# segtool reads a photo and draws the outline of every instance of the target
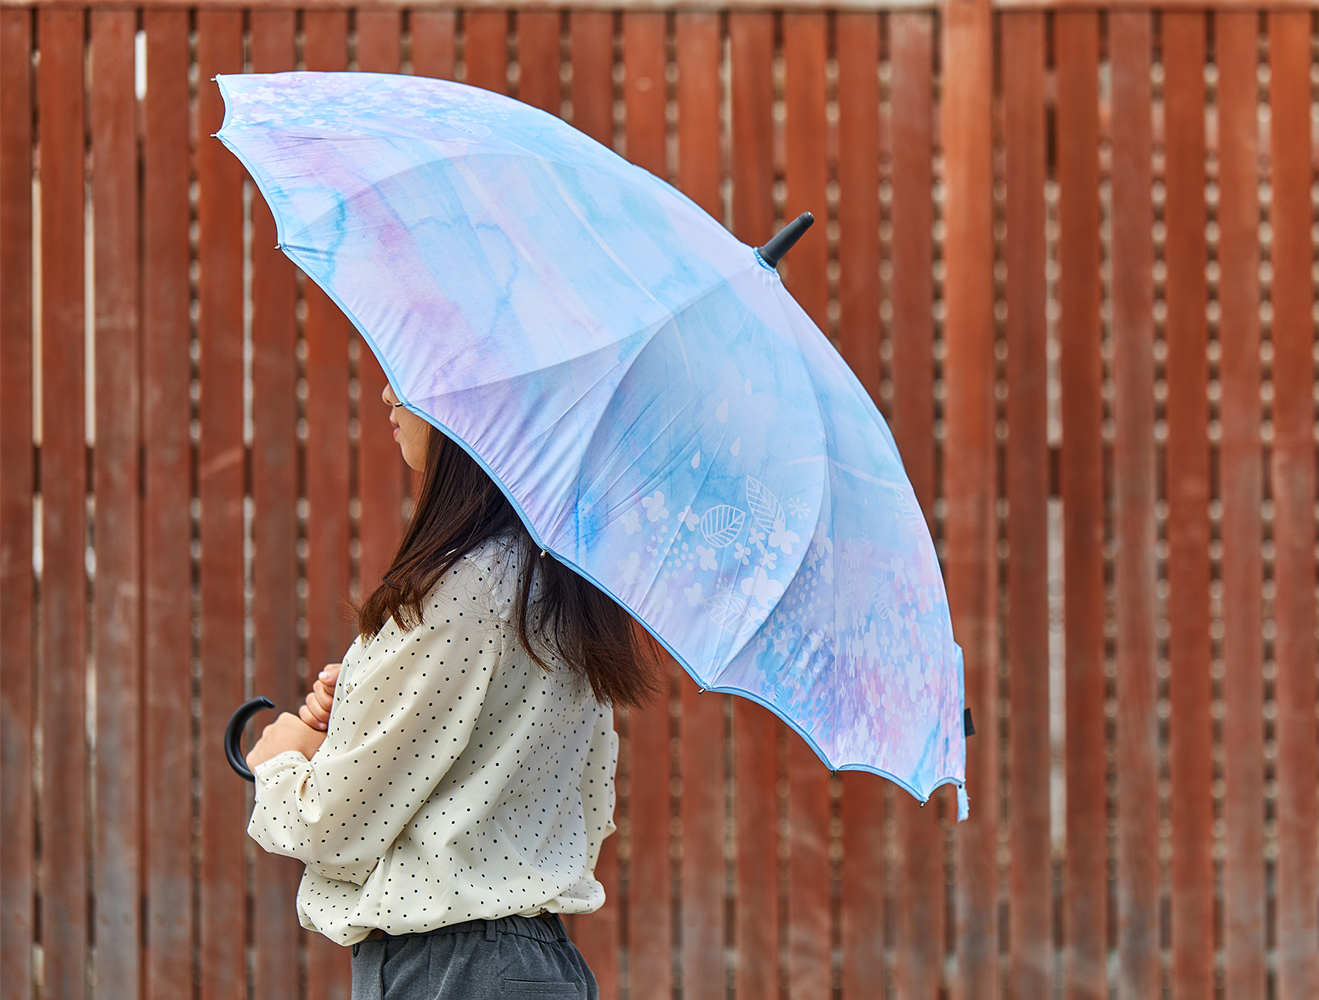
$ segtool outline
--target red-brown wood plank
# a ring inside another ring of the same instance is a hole
[[[196,18],[197,56],[199,74],[197,170],[199,241],[200,436],[197,479],[201,508],[201,816],[201,993],[203,1000],[233,997],[246,990],[245,921],[246,889],[243,828],[245,788],[230,770],[220,750],[227,718],[243,699],[244,624],[243,503],[244,485],[242,315],[243,286],[242,197],[243,171],[236,158],[211,137],[223,122],[223,103],[213,76],[243,70],[242,13],[199,11]]]
[[[628,977],[629,997],[666,998],[672,994],[672,934],[674,901],[671,894],[670,821],[670,691],[668,686],[654,703],[629,713],[627,732],[629,856],[627,914]],[[622,15],[626,152],[630,160],[660,177],[666,177],[666,15],[661,12],[629,12]]]
[[[1222,438],[1219,445],[1219,492],[1222,503],[1222,658],[1224,819],[1226,824],[1223,888],[1224,993],[1227,1000],[1266,996],[1265,931],[1263,653],[1263,576],[1261,511],[1264,467],[1261,445],[1259,267],[1257,16],[1254,12],[1222,12],[1215,19],[1215,56],[1218,69],[1218,283]]]
[[[6,334],[0,337],[0,605],[4,610],[5,627],[0,630],[0,725],[5,735],[0,744],[0,827],[5,833],[0,839],[0,979],[27,997],[31,994],[34,928],[33,717],[34,578],[32,561],[33,467],[32,234],[32,99],[31,60],[33,14],[26,10],[0,10],[0,327]]]
[[[575,127],[603,144],[612,148],[614,136],[613,103],[614,15],[610,12],[581,11],[571,13],[569,22],[572,68],[570,91],[572,112],[571,121]]]
[[[1313,172],[1310,109],[1311,13],[1298,11],[1268,16],[1271,109],[1273,317],[1271,326],[1274,435],[1270,470],[1274,503],[1274,618],[1276,786],[1276,975],[1278,1000],[1297,1000],[1319,993],[1319,916],[1316,863],[1319,800],[1316,796],[1315,562],[1313,396],[1313,305],[1310,186]]]
[[[1111,285],[1115,438],[1113,442],[1114,587],[1117,667],[1116,812],[1118,996],[1124,1000],[1155,996],[1161,991],[1160,932],[1159,787],[1160,755],[1157,707],[1157,572],[1155,508],[1157,489],[1154,433],[1153,222],[1151,167],[1152,126],[1151,93],[1152,18],[1146,11],[1123,11],[1110,14],[1112,190]]]
[[[1059,194],[1059,327],[1061,340],[1063,553],[1065,587],[1067,851],[1064,873],[1064,932],[1066,984],[1070,998],[1106,996],[1106,887],[1104,678],[1104,520],[1102,367],[1100,317],[1098,15],[1092,12],[1059,13],[1055,22],[1058,111],[1057,171]]]
[[[147,40],[148,87],[144,107],[143,185],[152,194],[142,202],[142,337],[150,347],[142,356],[142,431],[145,490],[143,498],[144,675],[143,806],[145,891],[149,902],[146,918],[145,998],[164,1000],[192,994],[193,987],[192,950],[193,932],[192,837],[178,835],[192,823],[192,637],[190,615],[180,611],[180,596],[191,591],[189,498],[191,494],[189,264],[189,148],[178,139],[187,132],[189,116],[189,28],[187,11],[149,11],[142,16]]]
[[[788,221],[809,210],[821,224],[807,234],[784,260],[788,288],[818,326],[827,331],[828,283],[826,271],[828,255],[826,185],[828,181],[826,107],[827,18],[823,12],[790,12],[783,15],[782,31],[786,149],[785,178],[787,189],[785,217]],[[788,736],[788,839],[787,972],[790,995],[803,1000],[821,1000],[832,995],[830,831],[831,804],[828,769],[801,738]]]
[[[1040,528],[1047,522],[1049,491],[1049,448],[1047,436],[1046,279],[1045,216],[1046,147],[1044,89],[1045,61],[1045,21],[1042,12],[1005,13],[1001,21],[1002,67],[1006,236],[1004,242],[1008,398],[1007,403],[1008,594],[1007,645],[1011,707],[1009,738],[1010,850],[1009,979],[1019,1000],[1046,1000],[1053,990],[1052,852],[1050,833],[1050,784],[1047,533]]]
[[[562,95],[560,69],[562,14],[559,10],[521,11],[517,16],[518,56],[518,97],[521,101],[557,115],[561,109]]]
[[[743,699],[734,699],[733,726],[734,819],[736,860],[734,917],[735,995],[743,997],[773,997],[779,990],[778,738],[782,726],[767,710]],[[773,235],[773,102],[774,15],[767,13],[731,13],[728,18],[731,66],[733,218],[735,235],[748,244],[761,245]]]
[[[725,944],[728,936],[725,921],[725,873],[724,842],[726,807],[725,784],[725,709],[729,696],[700,692],[694,682],[684,674],[680,680],[681,704],[681,883],[681,989],[688,1000],[715,1000],[726,996]]]
[[[594,872],[595,877],[603,886],[607,898],[602,910],[576,917],[571,930],[572,938],[595,977],[602,1000],[616,1000],[620,995],[619,953],[620,949],[620,890],[618,852],[619,836],[616,832],[604,841]]]
[[[820,225],[803,237],[783,263],[787,287],[818,326],[827,331],[828,284],[826,270],[828,257],[826,185],[828,180],[826,110],[827,19],[822,12],[790,12],[783,15],[782,40],[785,74],[784,89],[786,150],[785,179],[787,187],[785,222],[796,218],[801,212],[811,211]]]
[[[42,57],[37,73],[41,195],[41,430],[42,559],[39,655],[40,722],[44,735],[40,816],[42,870],[40,935],[43,946],[42,997],[82,996],[86,980],[88,876],[87,865],[87,750],[85,738],[85,617],[86,613],[85,524],[86,460],[84,425],[84,165],[83,12],[42,10],[37,17]]]
[[[358,394],[358,489],[360,505],[358,578],[362,596],[368,595],[377,587],[396,553],[403,531],[402,504],[408,478],[381,396],[387,382],[378,360],[359,336],[357,368]],[[357,67],[364,72],[399,73],[401,18],[396,10],[360,11],[357,16]]]
[[[998,983],[998,761],[996,728],[998,679],[995,443],[994,356],[991,124],[992,72],[992,13],[988,3],[951,3],[941,14],[943,84],[940,114],[945,186],[945,407],[944,494],[947,499],[945,569],[954,633],[964,652],[966,699],[988,734],[968,742],[966,779],[972,802],[971,819],[956,826],[954,843],[957,975],[950,988],[954,998],[994,996]]]
[[[869,13],[839,13],[835,25],[835,55],[838,67],[837,95],[839,147],[837,173],[839,192],[838,212],[839,310],[838,344],[840,352],[876,403],[880,400],[880,307],[879,95],[880,24],[878,15]]]
[[[452,10],[411,11],[409,16],[410,52],[413,72],[420,75],[446,79],[452,79],[454,75],[454,44],[456,16]]]
[[[933,212],[932,171],[934,117],[932,92],[934,68],[933,16],[926,12],[894,12],[888,17],[888,44],[891,70],[889,124],[886,137],[891,187],[889,248],[893,395],[890,408],[892,429],[911,483],[930,524],[937,490],[934,429]],[[924,808],[903,791],[894,792],[895,841],[892,862],[894,986],[899,997],[936,997],[943,978],[945,931],[944,882],[944,841],[937,798]]]
[[[1171,813],[1172,981],[1174,998],[1207,996],[1214,988],[1213,741],[1210,618],[1208,397],[1205,169],[1205,16],[1195,12],[1169,12],[1163,16],[1166,224],[1167,381],[1165,470],[1168,507],[1168,602],[1171,709],[1169,747]]]
[[[96,673],[96,813],[93,859],[95,878],[95,987],[105,995],[136,997],[141,978],[140,731],[141,662],[139,406],[139,255],[137,105],[134,89],[134,40],[137,18],[132,10],[98,10],[91,13],[91,58],[90,115],[93,166],[91,192],[94,225],[95,325],[95,443],[93,479],[96,501],[93,655]]]
[[[774,213],[773,186],[773,98],[774,20],[771,15],[731,13],[728,18],[731,68],[732,158],[733,184],[733,231],[740,240],[751,245],[763,245],[773,234]]]
[[[307,384],[305,462],[305,492],[308,505],[306,575],[307,661],[309,674],[319,671],[326,663],[339,661],[357,632],[344,604],[349,592],[349,341],[353,334],[351,323],[316,284],[308,279],[303,288],[307,309],[304,333],[307,345],[304,373]],[[303,57],[308,71],[342,71],[348,67],[348,19],[346,11],[310,10],[304,13]],[[309,1000],[347,1000],[351,989],[350,951],[312,931],[307,936],[307,986]]]
[[[466,10],[463,15],[465,83],[500,93],[506,93],[508,89],[508,11],[499,9]]]
[[[726,996],[725,943],[726,939],[724,830],[725,816],[725,710],[729,696],[701,692],[686,674],[680,676],[681,722],[680,763],[681,783],[681,989],[686,1000],[713,1000]],[[678,121],[678,182],[685,193],[716,218],[722,218],[720,126],[718,102],[711,97],[720,93],[721,29],[718,14],[681,12],[675,17]]]
[[[296,290],[295,267],[278,248],[273,217],[260,193],[254,189],[251,202],[252,396],[251,490],[253,505],[253,557],[254,693],[269,696],[280,711],[295,711],[304,689],[297,675],[297,433]],[[257,850],[253,870],[253,992],[261,1000],[276,1000],[298,994],[301,930],[296,911],[296,893],[303,866],[298,861]],[[294,11],[257,9],[250,14],[251,62],[255,72],[285,72],[296,68]],[[274,719],[270,714],[256,718],[254,732]]]

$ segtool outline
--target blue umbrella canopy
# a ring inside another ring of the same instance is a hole
[[[764,259],[678,191],[552,116],[503,96],[450,82],[394,75],[290,73],[219,77],[228,112],[219,137],[244,163],[273,211],[281,249],[345,311],[374,352],[402,403],[467,449],[505,491],[539,545],[617,599],[664,645],[703,689],[732,692],[763,704],[791,725],[832,769],[874,770],[924,800],[940,784],[964,785],[963,672],[935,549],[890,432],[870,397]]]

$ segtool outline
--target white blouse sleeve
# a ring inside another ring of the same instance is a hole
[[[493,609],[489,588],[462,586],[471,566],[461,561],[430,598],[422,625],[406,633],[392,619],[375,638],[361,647],[348,679],[340,679],[324,743],[310,761],[294,750],[282,753],[256,766],[256,803],[247,831],[268,852],[299,858],[313,873],[361,886],[468,743],[502,650],[501,621]]]

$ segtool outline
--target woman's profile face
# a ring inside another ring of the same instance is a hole
[[[404,461],[411,468],[418,471],[423,471],[431,427],[424,419],[398,405],[398,399],[391,386],[387,385],[382,393],[382,400],[390,406],[390,422],[394,427],[393,435],[401,450]]]

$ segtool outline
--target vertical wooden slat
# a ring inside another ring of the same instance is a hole
[[[1001,25],[1004,124],[1006,236],[1002,244],[1006,267],[1007,413],[1008,585],[1007,654],[1010,667],[1010,846],[1009,977],[1018,1000],[1045,1000],[1053,990],[1052,885],[1049,772],[1050,768],[1047,532],[1040,530],[1048,518],[1049,450],[1047,431],[1046,286],[1045,212],[1046,148],[1044,92],[1045,22],[1041,12],[1005,13]]]
[[[41,154],[41,477],[42,515],[41,534],[40,723],[43,735],[40,813],[41,888],[42,996],[49,997],[81,996],[85,987],[88,903],[85,708],[85,523],[86,457],[84,427],[84,149],[83,12],[42,10],[37,17],[42,58],[38,68],[38,138]]]
[[[1171,709],[1169,747],[1171,814],[1172,980],[1174,997],[1203,997],[1214,990],[1214,899],[1212,763],[1213,738],[1210,622],[1208,380],[1206,298],[1204,72],[1206,22],[1203,13],[1169,11],[1162,19],[1165,127],[1166,247],[1167,436],[1165,463],[1169,547],[1168,602]]]
[[[614,17],[611,12],[576,11],[569,14],[570,51],[572,64],[570,95],[572,125],[607,146],[613,146],[613,45]],[[604,841],[594,875],[605,888],[606,904],[601,910],[578,918],[572,930],[574,940],[596,977],[601,997],[611,1000],[620,996],[620,946],[621,942],[618,846],[620,838],[617,834]]]
[[[1216,15],[1219,200],[1218,280],[1222,439],[1219,446],[1219,491],[1222,503],[1222,656],[1224,817],[1226,825],[1223,889],[1224,988],[1226,1000],[1266,995],[1265,936],[1264,792],[1262,535],[1263,459],[1261,444],[1259,274],[1257,15],[1253,12],[1223,12]]]
[[[628,714],[628,813],[630,840],[628,875],[628,985],[630,998],[668,998],[672,991],[672,930],[671,866],[669,844],[670,818],[669,691],[667,686],[655,702]],[[626,152],[631,161],[662,178],[666,177],[666,105],[667,19],[663,12],[627,12],[622,15]]]
[[[252,402],[253,601],[255,674],[253,691],[271,697],[280,711],[295,711],[303,688],[297,676],[297,436],[296,289],[294,265],[277,249],[274,219],[259,192],[253,190],[251,206]],[[253,996],[262,1000],[296,996],[299,984],[298,956],[301,933],[294,901],[303,866],[295,860],[256,851],[253,874]],[[254,72],[283,72],[296,68],[293,10],[253,10],[250,16],[251,58]],[[274,720],[269,715],[257,718],[255,729]]]
[[[997,720],[998,671],[995,484],[994,319],[991,132],[992,60],[992,14],[987,0],[955,0],[943,10],[941,131],[945,169],[944,222],[946,384],[944,494],[947,499],[945,569],[954,632],[964,652],[966,701],[980,719]],[[952,996],[991,997],[998,991],[997,857],[999,801],[996,723],[987,721],[984,736],[967,743],[967,784],[973,801],[970,819],[956,827],[954,860],[958,966]]]
[[[454,57],[455,13],[451,10],[425,10],[409,12],[410,52],[413,72],[419,75],[452,80],[454,74]]]
[[[1314,382],[1311,257],[1312,122],[1310,117],[1311,13],[1297,11],[1269,14],[1272,188],[1273,416],[1274,433],[1270,471],[1274,504],[1274,618],[1276,786],[1276,968],[1278,1000],[1298,1000],[1319,992],[1319,909],[1317,905],[1316,838],[1319,827],[1319,800],[1316,796],[1315,562],[1313,396]]]
[[[464,60],[466,68],[465,83],[504,94],[508,89],[508,11],[499,9],[476,9],[464,11]]]
[[[360,504],[359,534],[360,546],[358,577],[362,596],[372,593],[389,567],[401,539],[403,527],[402,505],[407,475],[381,396],[387,383],[379,363],[367,345],[357,338],[359,348],[357,364],[358,393],[358,489]],[[357,65],[362,72],[399,73],[401,16],[392,10],[363,11],[357,14]]]
[[[569,22],[572,66],[571,87],[572,125],[604,145],[612,147],[614,135],[613,108],[613,48],[614,16],[611,12],[583,11],[571,13]]]
[[[1112,189],[1111,284],[1115,437],[1113,443],[1114,587],[1117,667],[1116,814],[1118,996],[1124,1000],[1154,996],[1160,992],[1159,734],[1157,710],[1157,571],[1155,509],[1157,491],[1154,436],[1153,213],[1151,190],[1151,14],[1143,11],[1123,11],[1110,14]]]
[[[34,916],[32,745],[34,700],[33,643],[34,581],[32,559],[33,494],[32,207],[32,12],[20,9],[0,11],[0,331],[0,473],[0,605],[4,610],[4,628],[0,630],[0,744],[0,884],[0,979],[27,997],[31,995]]]
[[[789,852],[787,964],[788,988],[792,996],[808,1000],[832,996],[831,962],[830,779],[826,767],[804,741],[792,734],[788,739],[788,824]],[[785,12],[782,30],[786,149],[785,176],[787,191],[785,218],[790,220],[810,210],[820,222],[827,221],[826,183],[828,179],[826,113],[827,18],[823,12]],[[788,288],[819,327],[828,330],[827,236],[823,224],[810,231],[784,260]]]
[[[212,136],[223,122],[223,102],[212,79],[218,73],[243,70],[241,12],[201,11],[196,17],[197,57],[199,74],[197,171],[199,240],[200,436],[197,479],[201,508],[201,781],[201,993],[203,1000],[230,998],[246,990],[246,964],[244,950],[245,871],[241,825],[245,790],[228,767],[220,750],[228,716],[243,699],[244,618],[243,507],[244,486],[242,316],[243,284],[242,167]]]
[[[191,837],[178,834],[191,828],[192,718],[192,638],[189,615],[180,612],[180,597],[191,590],[190,541],[190,414],[189,147],[178,139],[187,132],[189,113],[188,12],[163,10],[144,13],[148,72],[143,143],[143,186],[151,195],[142,201],[142,339],[142,429],[146,489],[143,497],[144,673],[145,723],[143,737],[146,922],[145,997],[163,1000],[192,994],[193,889]]]
[[[103,995],[136,997],[140,987],[140,770],[141,618],[139,566],[139,291],[137,103],[134,90],[135,12],[97,10],[91,14],[91,62],[90,111],[92,154],[91,198],[94,222],[95,340],[95,445],[93,478],[96,506],[93,656],[96,670],[96,805],[94,850],[95,986]]]
[[[768,711],[743,699],[734,699],[733,756],[736,869],[734,926],[735,960],[735,995],[742,997],[773,997],[779,987],[778,860],[777,742],[780,726]],[[730,13],[729,24],[731,65],[733,220],[736,237],[751,245],[761,245],[773,235],[773,97],[774,17],[767,13]]]
[[[1104,522],[1102,370],[1100,316],[1098,17],[1094,12],[1067,12],[1057,15],[1055,33],[1058,98],[1057,170],[1059,193],[1059,327],[1061,340],[1063,553],[1065,589],[1067,844],[1063,916],[1068,996],[1076,999],[1106,996],[1106,890],[1104,678]]]
[[[561,106],[560,53],[561,12],[557,10],[519,11],[517,18],[519,76],[518,81],[518,97],[521,101],[557,115]]]
[[[880,401],[880,307],[879,100],[880,27],[878,14],[839,13],[836,20],[835,45],[838,73],[837,92],[839,149],[837,171],[839,191],[838,219],[839,313],[838,341],[840,352],[875,402]]]
[[[785,222],[809,210],[821,224],[827,219],[826,188],[828,177],[826,120],[825,113],[826,96],[827,20],[822,12],[790,12],[783,15],[783,57],[785,73],[784,88],[786,150],[785,177],[787,188]],[[824,330],[828,329],[827,308],[829,291],[827,277],[828,241],[823,224],[803,237],[784,261],[786,285],[814,322]]]
[[[305,490],[308,507],[306,575],[307,661],[309,671],[318,671],[327,663],[339,661],[355,633],[344,604],[349,592],[349,426],[349,340],[353,333],[351,323],[318,286],[308,280],[303,288],[307,307],[305,329],[307,398],[304,411],[307,425]],[[308,71],[341,71],[347,68],[347,11],[337,10],[310,10],[304,13],[303,57]],[[350,990],[349,950],[314,932],[307,936],[307,987],[309,1000],[347,1000]]]
[[[681,989],[686,1000],[714,1000],[726,995],[724,841],[725,801],[725,708],[728,696],[701,693],[685,674],[680,679],[681,717],[680,769],[682,781],[681,812]],[[678,181],[682,190],[715,218],[722,218],[719,100],[722,39],[718,14],[679,12],[676,17],[678,133]]]
[[[754,246],[763,245],[773,234],[774,213],[773,184],[773,96],[774,22],[771,15],[732,13],[728,17],[731,64],[732,165],[733,175],[733,231],[740,240]]]
[[[933,217],[932,169],[934,120],[933,105],[934,42],[932,16],[926,12],[896,12],[889,15],[890,125],[887,138],[891,175],[890,221],[892,382],[891,425],[910,481],[930,524],[936,495],[934,416]],[[894,792],[895,843],[892,861],[894,984],[899,997],[934,997],[942,981],[945,917],[942,891],[945,859],[937,798],[924,808],[903,792]]]

